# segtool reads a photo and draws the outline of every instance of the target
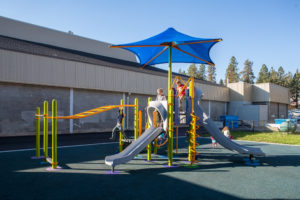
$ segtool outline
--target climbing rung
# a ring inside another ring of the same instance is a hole
[[[80,114],[77,114],[73,116],[77,116],[81,117],[86,116],[82,114],[78,115]]]
[[[105,109],[103,108],[99,108],[101,109],[97,109],[93,110],[93,111],[97,112]]]

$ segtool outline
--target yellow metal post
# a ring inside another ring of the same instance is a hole
[[[157,127],[157,113],[155,110],[153,113],[153,127]],[[154,146],[153,153],[156,154],[157,154],[157,138],[155,138],[154,142]]]
[[[191,163],[191,164],[195,161],[196,151],[196,133],[195,135],[196,129],[196,121],[195,117],[192,117],[191,125],[189,134],[190,134],[189,137],[189,159],[188,159]]]
[[[52,169],[56,169],[57,167],[57,135],[57,117],[57,102],[54,98],[52,101]]]
[[[174,106],[173,97],[173,90],[171,89],[169,89],[168,106],[168,165],[171,166],[172,166],[173,160],[173,104]]]
[[[123,136],[121,131],[120,130],[119,137],[119,152],[122,152],[123,150],[123,142],[122,139],[123,141]],[[122,99],[121,98],[120,105],[124,105],[124,100]],[[122,119],[121,127],[123,127],[123,121]],[[122,108],[121,106],[120,111],[123,111],[123,107]]]
[[[189,86],[189,94],[191,98],[191,116],[192,120],[190,124],[189,139],[189,153],[188,160],[191,161],[191,165],[194,160],[195,160],[196,150],[196,120],[194,116],[194,79],[192,76]]]
[[[139,136],[141,136],[142,132],[142,111],[139,111]]]
[[[136,140],[138,137],[138,98],[135,98],[135,104],[134,119],[134,139]]]
[[[174,96],[172,86],[172,47],[170,44],[169,49],[169,60],[168,79],[168,166],[172,166],[173,160],[173,105],[174,107],[173,96]]]
[[[43,121],[44,119],[43,124],[43,147],[44,161],[47,162],[48,154],[48,101],[44,101],[44,108]]]
[[[151,145],[152,141],[148,144],[147,151],[147,161],[151,161],[151,154],[152,150]],[[152,98],[150,96],[148,99],[148,107],[150,102],[151,100],[152,102]],[[146,128],[149,128],[149,124],[148,127]],[[149,116],[148,119],[149,121]]]
[[[194,79],[192,76],[191,79],[189,86],[191,101],[191,113],[194,113]]]
[[[40,107],[37,107],[36,110],[36,158],[40,158]]]

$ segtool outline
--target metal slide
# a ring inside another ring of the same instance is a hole
[[[150,128],[149,128],[139,137],[121,152],[117,154],[110,156],[106,156],[105,159],[105,164],[106,164],[112,167],[112,171],[114,171],[114,167],[117,165],[126,163],[133,159],[136,155],[146,148],[146,146],[150,143],[165,130],[166,130],[167,126],[167,101],[151,101],[153,102],[149,102],[149,104],[147,108],[147,112],[149,117],[149,122]],[[164,123],[163,124],[164,129],[160,127],[156,128],[152,127],[153,121],[153,110],[157,110],[160,114]]]
[[[241,154],[247,154],[251,156],[265,156],[265,153],[259,148],[248,147],[240,145],[234,142],[225,136],[214,123],[207,115],[203,110],[200,104],[200,100],[202,96],[202,92],[197,88],[196,87],[195,94],[195,103],[194,105],[195,115],[198,116],[203,123],[204,128],[208,131],[213,138],[222,146],[227,149],[237,152]]]
[[[265,153],[259,148],[248,147],[240,145],[234,142],[225,136],[214,123],[206,114],[201,107],[196,102],[195,104],[195,112],[196,116],[200,117],[201,122],[203,119],[203,123],[204,127],[210,134],[219,144],[225,148],[229,149],[229,150],[237,152],[241,154],[246,154],[256,156],[265,156]]]
[[[147,145],[163,132],[163,131],[162,127],[156,128],[151,127],[145,131],[138,139],[133,142],[121,152],[117,154],[110,156],[106,156],[105,159],[105,164],[112,166],[112,170],[114,170],[114,167],[117,165],[126,163],[133,159],[134,157],[144,149],[145,149]]]

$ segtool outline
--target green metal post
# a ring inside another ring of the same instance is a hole
[[[138,98],[135,98],[135,104],[134,119],[134,139],[137,140],[138,136]]]
[[[39,158],[40,156],[40,107],[37,107],[36,110],[36,158]]]
[[[57,167],[57,135],[57,118],[56,120],[57,114],[57,102],[54,98],[52,101],[52,169],[56,169]]]
[[[173,158],[173,104],[174,106],[173,98],[172,79],[172,47],[170,44],[169,49],[169,61],[168,80],[168,165],[171,166],[172,166]]]
[[[43,117],[44,121],[43,122],[43,147],[44,161],[47,162],[48,154],[48,101],[44,101],[44,109],[43,113],[44,111]]]
[[[152,140],[148,145],[147,150],[147,161],[151,161],[151,157],[152,147],[151,149],[152,145],[151,142],[152,144]],[[152,102],[152,98],[150,96],[148,99],[148,107],[150,102],[151,100]],[[149,116],[148,119],[148,127],[147,128],[151,127],[149,125]],[[153,125],[153,122],[152,123]]]
[[[122,152],[123,150],[123,144],[122,139],[123,141],[123,136],[121,132],[120,131],[119,138],[119,152]],[[121,99],[120,104],[123,105],[124,105],[124,101],[125,100]],[[123,120],[121,126],[122,128],[123,126]],[[121,108],[122,110],[123,112],[123,108]]]

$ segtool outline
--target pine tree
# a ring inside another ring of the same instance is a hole
[[[207,71],[207,80],[211,82],[214,82],[215,84],[216,80],[216,70],[215,66],[209,65]]]
[[[269,78],[270,74],[266,65],[264,64],[263,64],[260,70],[257,81],[255,82],[258,83],[265,83],[269,81]]]
[[[196,77],[197,73],[197,69],[195,64],[191,64],[188,69],[188,76],[195,77]]]
[[[290,93],[291,91],[293,101],[296,102],[296,108],[299,108],[298,102],[300,97],[299,98],[300,88],[300,74],[298,70],[299,69],[297,69],[293,77],[293,78],[290,88]]]
[[[289,72],[285,75],[284,79],[284,83],[283,86],[287,88],[290,88],[292,85],[293,78],[293,74],[290,72]]]
[[[253,63],[254,62],[252,62],[247,59],[244,63],[244,66],[243,71],[240,72],[241,76],[241,81],[248,83],[253,84],[254,82],[255,77],[252,69]]]
[[[281,65],[278,69],[277,75],[278,79],[278,83],[279,85],[284,86],[285,82],[284,77],[285,79],[286,74],[285,76],[285,72],[283,68],[282,67]]]
[[[185,70],[182,70],[181,67],[178,71],[179,74],[186,75],[186,74]]]
[[[204,64],[200,64],[199,69],[197,73],[197,78],[201,79],[202,80],[206,80],[206,66]]]
[[[279,82],[278,74],[276,70],[272,67],[271,67],[270,71],[269,82],[271,83],[278,84]]]
[[[235,57],[233,56],[232,56],[229,64],[227,69],[226,70],[225,83],[227,86],[227,81],[228,79],[229,83],[231,83],[238,82],[239,80],[238,68],[237,66],[238,64]]]
[[[220,79],[219,82],[220,85],[224,86],[224,83],[223,79]]]

